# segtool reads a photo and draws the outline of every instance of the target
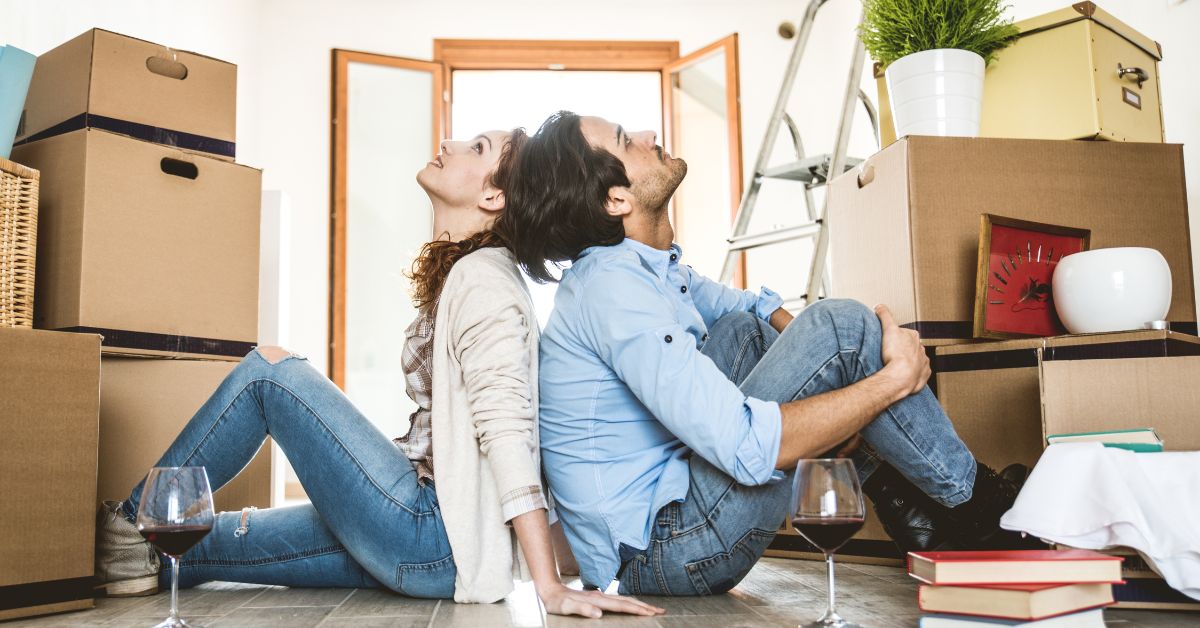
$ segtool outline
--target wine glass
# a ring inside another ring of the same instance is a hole
[[[148,475],[138,511],[136,523],[140,534],[156,548],[170,559],[172,571],[171,606],[169,617],[153,628],[203,628],[188,623],[179,617],[177,602],[179,571],[179,558],[211,531],[214,521],[214,510],[209,481],[204,467],[154,467]]]
[[[807,540],[825,553],[828,571],[828,609],[822,617],[814,622],[807,624],[802,628],[860,628],[854,624],[848,623],[835,611],[834,552],[860,530],[864,523],[865,511],[861,490],[854,464],[850,459],[811,459],[799,461],[794,481],[793,501],[791,510],[793,527]]]

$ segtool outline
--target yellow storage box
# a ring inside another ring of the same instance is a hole
[[[1069,7],[1016,23],[1022,35],[1015,44],[1001,51],[986,72],[980,136],[1034,139],[1099,139],[1140,142],[1164,142],[1157,63],[1163,58],[1160,45],[1110,15],[1091,2],[1080,2]],[[877,66],[876,71],[881,113],[880,130],[884,146],[896,140],[891,118],[884,76]]]

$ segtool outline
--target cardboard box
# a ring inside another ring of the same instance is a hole
[[[207,153],[230,161],[234,158],[236,135],[236,65],[95,28],[39,56],[26,100],[22,127],[18,129],[17,143],[30,142],[82,128],[99,128],[154,142]]]
[[[1031,221],[1091,229],[1091,247],[1141,246],[1155,248],[1164,255],[1173,273],[1173,297],[1168,319],[1188,326],[1173,328],[1193,331],[1196,320],[1188,217],[1181,146],[1165,144],[924,137],[900,140],[831,182],[828,212],[833,296],[857,299],[867,304],[888,303],[900,323],[918,330],[929,341],[965,340],[972,337],[980,214],[989,213]]]
[[[1200,451],[1200,419],[1196,416],[1200,403],[1200,388],[1195,385],[1200,379],[1200,338],[1182,336],[1186,341],[1163,341],[1157,353],[1166,353],[1161,357],[1150,357],[1151,351],[1142,351],[1136,346],[1111,348],[1120,355],[1132,355],[1127,359],[1112,359],[1082,351],[1071,357],[1044,352],[1040,365],[1043,433],[1056,434],[1152,427],[1162,439],[1165,451]],[[1159,343],[1142,343],[1148,350]]]
[[[100,337],[93,335],[59,333],[19,328],[0,328],[0,423],[4,435],[0,440],[0,493],[5,507],[0,511],[0,620],[93,607],[93,590],[97,440],[100,366]]]
[[[87,331],[103,335],[106,352],[205,357],[238,360],[251,350],[257,337],[261,171],[98,130],[85,129],[17,147],[13,156],[42,171],[34,326],[45,329]]]
[[[99,500],[118,500],[126,498],[134,487],[155,464],[187,423],[237,364],[223,361],[160,359],[105,355],[101,363],[102,383],[100,399],[99,480]],[[248,506],[271,507],[272,450],[269,438],[251,462],[227,485],[214,493],[216,511],[233,511]]]
[[[980,136],[1038,139],[1100,139],[1143,142],[1162,142],[1164,137],[1157,63],[1163,59],[1160,45],[1089,2],[1079,2],[1063,9],[1015,23],[1022,35],[1016,43],[1000,52],[985,74]],[[885,77],[876,66],[881,140],[885,147],[896,140]],[[1119,74],[1119,68],[1135,68],[1144,72],[1144,80],[1138,83],[1136,73]]]
[[[960,436],[980,461],[998,470],[1014,462],[1034,466],[1044,449],[1046,434],[1054,434],[1154,427],[1168,450],[1200,450],[1200,421],[1194,421],[1195,409],[1200,406],[1200,391],[1193,385],[1200,374],[1200,337],[1168,331],[1148,330],[938,347],[933,363],[938,397]]]

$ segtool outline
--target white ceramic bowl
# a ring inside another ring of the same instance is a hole
[[[1146,323],[1165,319],[1171,303],[1172,281],[1170,269],[1164,257],[1156,250],[1148,248],[1125,247],[1093,250],[1065,256],[1057,265],[1052,280],[1055,308],[1062,322],[1071,333],[1095,333],[1143,328]]]

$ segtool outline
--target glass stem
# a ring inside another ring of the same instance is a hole
[[[172,556],[170,559],[170,617],[173,620],[179,620],[179,558]],[[833,578],[832,574],[828,578]]]
[[[832,617],[836,615],[835,604],[835,589],[834,566],[834,561],[833,554],[826,554],[826,558],[828,575],[828,616]]]

